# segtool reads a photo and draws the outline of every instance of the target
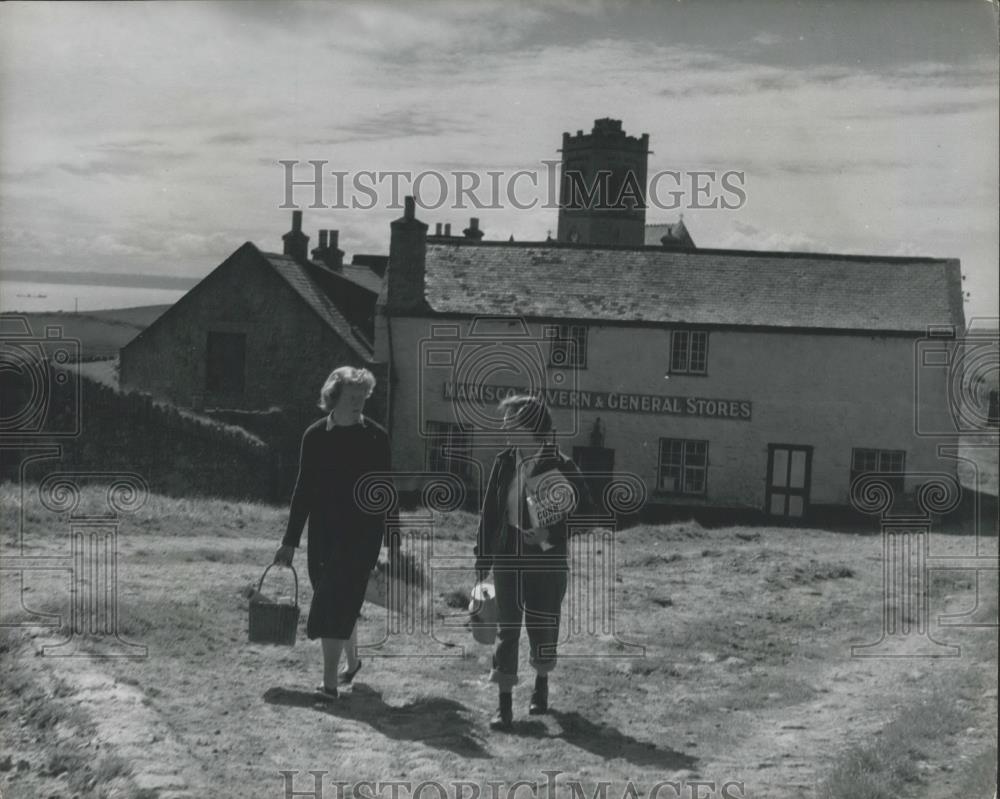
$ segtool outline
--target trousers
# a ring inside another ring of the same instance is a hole
[[[498,623],[498,638],[493,657],[490,681],[498,684],[501,691],[508,690],[518,683],[518,656],[522,623],[528,634],[530,653],[530,664],[540,676],[547,674],[556,666],[561,607],[568,583],[568,565],[565,557],[558,557],[541,567],[535,564],[528,568],[506,567],[494,568]]]

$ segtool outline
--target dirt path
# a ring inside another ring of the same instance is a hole
[[[967,647],[961,659],[852,659],[849,647],[872,641],[880,624],[879,539],[789,530],[702,530],[696,527],[641,528],[622,541],[618,584],[618,638],[646,649],[643,657],[623,657],[625,647],[609,635],[594,635],[575,649],[568,644],[553,679],[551,715],[526,716],[531,674],[522,642],[523,685],[515,691],[515,732],[500,736],[486,727],[495,703],[487,649],[473,645],[463,631],[444,627],[432,658],[367,657],[352,694],[335,704],[318,701],[312,690],[322,669],[319,647],[302,637],[293,649],[246,644],[246,589],[259,575],[256,565],[273,555],[273,541],[241,527],[221,535],[199,534],[190,525],[183,535],[122,535],[120,572],[122,635],[148,645],[148,658],[137,660],[35,657],[45,639],[36,632],[3,655],[35,686],[62,685],[50,701],[65,711],[64,738],[89,756],[113,751],[131,771],[105,780],[103,795],[284,797],[287,772],[294,791],[313,790],[311,771],[320,771],[325,796],[336,797],[335,781],[471,781],[489,798],[489,782],[546,781],[545,770],[559,770],[559,785],[578,781],[590,798],[599,780],[613,781],[607,799],[618,799],[630,779],[641,797],[662,780],[714,782],[716,798],[723,784],[745,783],[745,796],[787,799],[809,796],[841,751],[872,739],[909,704],[962,677],[981,695],[957,695],[973,719],[967,730],[924,755],[927,781],[910,795],[935,799],[958,786],[961,752],[980,752],[996,738],[995,699],[982,690],[995,666],[994,629],[937,631]],[[19,752],[3,775],[4,797],[66,795],[68,774],[48,774],[51,740],[27,723],[11,745]],[[969,609],[972,584],[951,575],[934,613]],[[440,598],[465,585],[466,573],[444,574],[429,596],[438,619],[449,611]],[[377,641],[382,609],[366,604],[360,640]],[[961,552],[969,543],[956,536],[942,544]],[[442,541],[441,552],[460,551],[464,543]],[[308,585],[300,600],[308,608]]]

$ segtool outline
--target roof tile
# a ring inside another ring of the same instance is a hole
[[[923,332],[929,324],[963,324],[958,260],[716,250],[672,251],[659,248],[592,248],[481,242],[477,245],[437,244],[427,245],[425,295],[431,310],[442,313],[497,314],[537,317],[709,325],[783,327],[904,332]]]

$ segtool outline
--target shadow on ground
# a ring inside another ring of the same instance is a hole
[[[578,713],[550,710],[549,714],[559,723],[562,732],[557,736],[572,745],[606,759],[623,758],[633,765],[668,770],[693,769],[697,761],[696,757],[668,748],[660,748],[649,742],[641,741],[605,724],[597,724]]]
[[[388,705],[379,691],[363,685],[355,685],[351,693],[338,700],[326,700],[314,692],[278,687],[269,688],[263,695],[264,701],[270,704],[314,709],[322,713],[368,724],[381,734],[391,739],[418,741],[432,747],[447,750],[466,757],[485,758],[491,757],[480,741],[473,736],[473,725],[462,713],[468,709],[454,700],[441,697],[423,697],[401,706]]]
[[[487,758],[492,757],[474,733],[476,725],[468,719],[469,709],[454,700],[442,697],[423,697],[401,706],[388,705],[379,692],[367,686],[357,684],[351,693],[338,700],[326,700],[314,692],[278,687],[269,688],[263,695],[264,701],[270,704],[314,709],[325,714],[366,723],[386,738],[421,742],[435,748],[447,750],[466,757]],[[549,716],[558,723],[559,731],[554,733],[542,720],[516,720],[513,727],[506,735],[534,738],[561,739],[573,746],[608,760],[622,757],[633,765],[668,770],[693,769],[698,759],[684,753],[633,738],[608,725],[595,723],[576,712],[550,711]]]

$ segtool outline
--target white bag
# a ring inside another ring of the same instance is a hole
[[[481,644],[488,645],[494,645],[498,631],[498,614],[496,602],[495,586],[491,583],[485,582],[478,582],[473,589],[469,605],[469,620],[466,624],[471,630],[476,641]]]

